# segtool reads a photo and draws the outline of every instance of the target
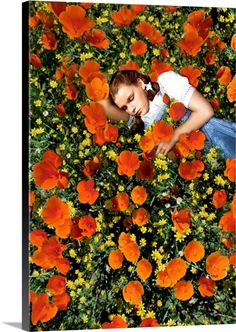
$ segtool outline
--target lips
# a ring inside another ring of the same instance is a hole
[[[135,116],[140,116],[141,112],[141,109],[140,109],[136,112]]]

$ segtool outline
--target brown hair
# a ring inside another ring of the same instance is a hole
[[[118,91],[119,87],[121,84],[130,85],[137,85],[137,81],[138,79],[142,79],[145,84],[151,83],[152,87],[152,90],[148,90],[147,92],[147,96],[149,100],[152,100],[156,94],[160,90],[159,86],[157,82],[151,82],[151,80],[149,76],[138,72],[139,71],[133,70],[119,70],[113,74],[110,80],[110,85],[109,83],[110,91],[110,98],[114,103],[114,98]]]

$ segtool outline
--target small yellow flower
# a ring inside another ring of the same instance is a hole
[[[78,128],[76,127],[72,127],[71,130],[74,134],[78,133]]]
[[[70,257],[75,258],[76,257],[76,253],[74,249],[70,249],[69,253]]]
[[[52,80],[52,82],[51,80],[49,84],[52,88],[56,88],[58,84],[56,81]]]
[[[34,270],[32,275],[34,276],[32,277],[38,277],[39,276],[39,272],[35,270],[35,272]]]
[[[83,322],[83,323],[87,323],[89,320],[88,316],[84,314],[83,315],[81,318]]]
[[[123,52],[120,53],[120,58],[123,59],[126,57],[126,54]]]
[[[158,300],[157,302],[157,306],[160,307],[162,307],[163,304],[161,300]]]
[[[42,100],[36,100],[35,102],[34,100],[34,105],[37,107],[41,107],[42,102],[40,101]]]

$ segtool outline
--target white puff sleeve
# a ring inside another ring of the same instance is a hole
[[[170,99],[174,99],[178,101],[178,102],[182,102],[187,109],[189,102],[193,93],[196,89],[191,85],[189,83],[188,78],[180,75],[175,72],[171,71],[168,71],[163,73],[159,75],[157,81],[164,91],[169,97]]]

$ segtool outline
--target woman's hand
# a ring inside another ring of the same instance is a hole
[[[157,142],[156,149],[156,156],[159,153],[161,153],[165,155],[172,149],[177,142],[179,137],[178,130],[175,130],[174,134],[169,142],[166,142],[162,141],[158,143]]]

